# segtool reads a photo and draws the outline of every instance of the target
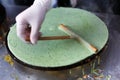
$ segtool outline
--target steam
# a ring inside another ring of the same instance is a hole
[[[78,0],[77,7],[80,8],[91,11],[105,13],[112,13],[113,15],[113,11],[112,8],[114,4],[112,1],[108,0]]]
[[[103,19],[106,24],[109,25],[111,21],[110,16],[112,14],[114,14],[113,9],[113,8],[115,5],[117,1],[111,0],[78,0],[77,5],[76,7],[79,8],[90,11],[94,13],[98,13],[99,15],[99,13],[104,15],[105,16],[100,15]]]

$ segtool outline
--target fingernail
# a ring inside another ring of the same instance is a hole
[[[32,41],[30,42],[34,45],[37,44],[37,40],[35,39]]]

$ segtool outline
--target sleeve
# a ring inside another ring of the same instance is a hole
[[[57,1],[59,0],[52,0],[51,6],[54,8],[57,7]]]
[[[53,8],[58,7],[73,7],[72,3],[77,1],[75,0],[52,0],[52,6]],[[75,4],[74,3],[74,5],[75,5]]]
[[[57,0],[57,3],[58,7],[72,7],[71,2],[71,0]]]

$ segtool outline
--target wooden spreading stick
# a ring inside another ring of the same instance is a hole
[[[76,39],[80,42],[87,48],[92,52],[95,53],[97,52],[97,48],[90,44],[81,37],[66,27],[65,25],[61,24],[59,27],[60,31],[61,30],[70,36],[72,36],[70,37]]]
[[[69,36],[47,36],[43,37],[39,36],[38,39],[39,40],[60,40],[67,39],[71,39],[71,37]],[[31,31],[31,27],[27,27],[29,28],[26,28],[27,33],[29,33],[29,35]],[[30,42],[30,36],[27,36],[25,39],[25,40]]]
[[[69,36],[49,36],[45,37],[39,37],[38,40],[60,40],[67,39],[71,39],[71,37]],[[30,41],[30,38],[28,37],[24,40],[29,41]]]

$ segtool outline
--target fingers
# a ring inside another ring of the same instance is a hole
[[[16,21],[17,27],[16,28],[17,32],[17,36],[23,41],[26,42],[25,39],[26,41],[26,36],[31,40],[29,41],[33,44],[36,44],[38,39],[39,34],[40,36],[39,29],[40,31],[40,26],[42,23],[44,19],[46,12],[46,8],[45,10],[44,6],[39,6],[39,8],[36,8],[36,6],[32,6],[30,7],[21,13],[16,17]],[[26,29],[26,28],[30,27],[31,27],[31,29],[29,33],[29,35]]]
[[[22,41],[27,42],[25,41],[26,33],[25,35],[26,31],[26,27],[28,26],[23,19],[20,13],[16,18],[16,29],[17,35]]]
[[[18,23],[16,24],[17,28],[16,26],[17,35],[21,40],[25,42],[26,33],[25,35],[26,32],[26,29],[27,25],[25,24],[20,24]]]
[[[17,28],[16,26],[17,35],[21,40],[28,43],[27,40],[26,42],[26,38],[30,38],[30,42],[29,43],[36,44],[38,40],[38,36],[40,36],[40,31],[39,33],[40,28],[40,24],[38,24],[42,22],[41,21],[39,22],[36,21],[35,23],[35,21],[27,22],[25,19],[18,16],[16,18],[16,24]],[[31,30],[28,31],[29,28]],[[37,23],[36,24],[36,22],[37,22]],[[30,28],[30,27],[31,27],[32,28]]]
[[[38,38],[41,34],[39,31],[39,27],[37,26],[36,28],[35,26],[31,27],[31,29],[32,30],[28,31],[28,25],[24,24],[17,24],[17,29],[16,27],[17,31],[17,35],[23,42],[27,43],[36,44],[38,40]],[[30,38],[30,42],[26,41],[27,36],[28,37]]]

